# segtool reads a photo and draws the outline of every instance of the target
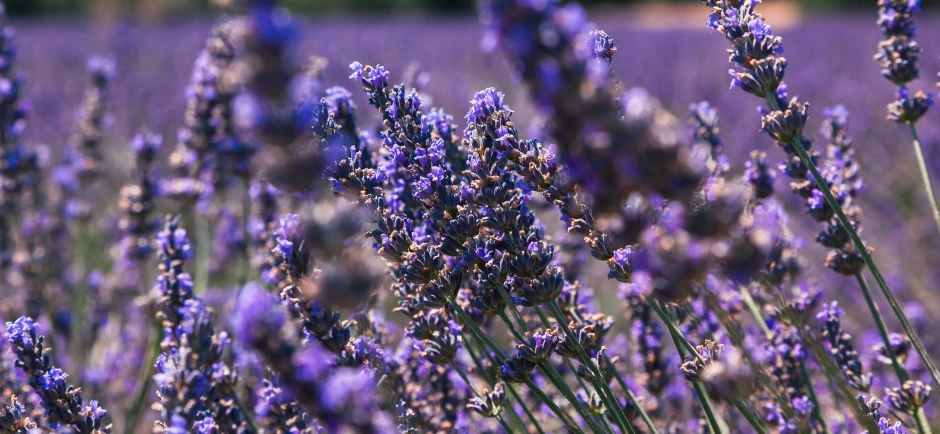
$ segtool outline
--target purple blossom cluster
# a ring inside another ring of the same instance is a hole
[[[0,316],[12,319],[0,344],[0,432],[315,433],[650,433],[930,433],[940,420],[930,398],[940,375],[934,364],[939,342],[930,332],[929,299],[916,297],[888,274],[881,239],[862,232],[862,209],[879,211],[880,180],[861,158],[872,149],[842,104],[823,109],[817,138],[811,132],[810,105],[791,95],[784,75],[806,67],[783,58],[783,40],[759,12],[760,0],[705,0],[706,30],[726,38],[732,88],[763,101],[752,119],[703,100],[682,101],[687,110],[679,113],[633,81],[618,61],[639,44],[597,27],[577,3],[560,1],[486,0],[480,4],[484,53],[504,58],[522,87],[486,87],[468,96],[464,117],[447,113],[432,83],[455,78],[434,76],[416,61],[401,69],[349,60],[350,90],[331,81],[329,60],[298,46],[302,26],[275,0],[218,1],[224,17],[211,28],[195,60],[183,96],[175,145],[164,153],[160,129],[134,125],[141,132],[112,151],[131,164],[117,165],[108,144],[123,113],[113,107],[121,88],[122,56],[90,58],[87,89],[62,157],[25,139],[25,81],[17,76],[14,31],[0,14],[0,275],[5,296]],[[907,94],[922,49],[914,40],[916,1],[882,0],[877,3],[882,38],[876,57],[884,76],[901,90],[887,117],[909,127],[931,204],[933,195],[916,125],[929,124],[929,94]],[[783,154],[740,143],[725,131],[743,124],[768,136]],[[516,123],[535,115],[528,130]]]

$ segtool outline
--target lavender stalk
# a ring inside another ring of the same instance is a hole
[[[773,36],[761,16],[754,11],[755,1],[749,0],[740,2],[727,0],[703,0],[714,12],[710,15],[709,27],[720,30],[731,41],[737,45],[730,51],[732,60],[744,68],[745,72],[733,72],[732,87],[740,87],[747,92],[766,100],[773,111],[764,118],[764,129],[789,152],[794,153],[800,169],[806,170],[826,205],[836,217],[838,222],[848,234],[856,253],[871,272],[895,315],[908,335],[935,382],[940,383],[940,373],[872,258],[868,248],[861,239],[852,220],[845,213],[841,201],[836,199],[835,195],[804,146],[802,132],[806,119],[806,105],[792,100],[785,111],[781,109],[782,103],[779,93],[787,60],[776,55],[781,51],[781,38]],[[856,267],[851,274],[861,275],[861,267]],[[868,292],[867,286],[861,286],[861,292]],[[873,318],[879,315],[876,310],[872,310]]]
[[[884,40],[880,41],[875,59],[882,68],[882,75],[889,81],[898,86],[898,99],[888,105],[888,119],[900,124],[907,124],[911,133],[915,154],[934,220],[940,230],[940,212],[917,132],[916,125],[933,104],[933,94],[918,92],[911,97],[908,92],[908,84],[919,76],[917,61],[922,50],[914,38],[916,29],[911,16],[920,9],[919,1],[879,0],[879,12],[878,23],[881,28]]]

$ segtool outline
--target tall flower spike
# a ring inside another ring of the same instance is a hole
[[[110,84],[115,74],[115,61],[111,58],[97,55],[91,57],[86,64],[89,76],[89,83],[78,119],[75,132],[71,140],[74,151],[80,153],[81,159],[78,174],[83,184],[91,181],[100,176],[102,171],[101,167],[103,156],[101,147],[105,131],[113,122],[113,116],[110,112]]]
[[[158,357],[154,366],[156,374],[152,377],[158,387],[160,424],[165,430],[182,424],[181,429],[186,430],[217,425],[223,431],[246,429],[252,425],[249,417],[239,409],[239,398],[235,390],[237,374],[223,357],[231,342],[226,331],[215,333],[211,313],[204,303],[192,293],[192,280],[182,267],[191,255],[191,248],[185,230],[178,227],[179,218],[168,217],[163,230],[158,234],[156,244],[160,252],[160,271],[156,291],[158,310],[157,318],[162,321],[164,337],[160,345],[165,352]],[[209,425],[206,417],[213,419]]]
[[[34,151],[29,149],[20,142],[20,137],[26,126],[27,107],[21,99],[24,79],[16,74],[16,61],[15,30],[9,23],[5,5],[0,7],[0,85],[0,120],[0,154],[0,205],[5,210],[15,209],[20,198],[24,185],[29,182],[29,177],[38,170],[38,156]]]
[[[174,171],[174,177],[163,180],[161,188],[166,196],[192,206],[198,199],[204,199],[213,192],[217,146],[222,140],[223,129],[229,126],[224,117],[227,113],[223,104],[229,97],[229,83],[222,73],[231,67],[234,58],[233,35],[233,23],[222,22],[214,25],[202,51],[196,59],[186,92],[186,107],[183,125],[177,132],[176,147],[169,157],[169,162]]]
[[[154,166],[157,155],[162,144],[162,136],[153,134],[137,134],[131,141],[131,146],[135,154],[135,165],[132,176],[132,180],[124,185],[119,192],[119,207],[123,214],[118,223],[118,227],[122,234],[118,249],[118,256],[114,266],[123,279],[121,285],[125,288],[133,288],[138,285],[141,271],[140,266],[153,252],[152,236],[159,223],[152,215],[155,208],[155,200],[159,194],[157,172]]]
[[[173,218],[167,215],[163,230],[157,234],[156,245],[158,249],[160,263],[156,289],[157,301],[160,310],[157,315],[162,322],[165,331],[162,346],[166,350],[180,345],[182,336],[176,334],[184,320],[183,314],[186,303],[193,299],[193,282],[191,277],[183,268],[185,263],[192,255],[192,249],[185,229],[179,227],[179,217]]]
[[[837,365],[841,369],[849,385],[860,392],[866,393],[871,389],[872,375],[863,371],[863,367],[860,359],[851,342],[851,336],[842,328],[841,317],[845,312],[839,307],[836,301],[824,306],[824,310],[817,314],[817,318],[822,319],[825,323],[823,335],[829,343],[829,350]]]
[[[352,368],[330,368],[330,358],[317,343],[300,350],[295,345],[294,334],[288,324],[288,313],[273,296],[256,285],[250,284],[241,291],[232,318],[232,324],[236,339],[256,351],[259,355],[279,377],[281,386],[290,393],[300,407],[314,418],[329,432],[370,432],[382,434],[395,432],[387,414],[379,409],[372,389],[375,379],[366,372],[361,372]]]
[[[303,135],[306,119],[298,118],[294,109],[304,106],[291,92],[291,84],[299,70],[291,56],[291,49],[297,39],[297,29],[290,14],[275,2],[265,1],[245,1],[246,6],[244,22],[245,30],[243,40],[245,51],[241,60],[248,73],[245,84],[246,92],[236,102],[236,113],[241,127],[256,131],[264,145],[287,146]]]
[[[37,334],[38,325],[29,317],[22,317],[13,322],[6,322],[6,333],[11,346],[11,350],[17,357],[16,365],[25,373],[31,386],[41,398],[43,407],[46,411],[45,416],[54,427],[66,426],[80,434],[106,434],[111,432],[111,426],[103,424],[108,411],[98,406],[98,401],[92,400],[86,406],[83,402],[80,389],[66,382],[68,375],[51,364],[50,353],[51,349],[45,347],[45,337]]]
[[[918,5],[919,1],[899,0],[879,0],[879,15],[877,21],[882,30],[883,40],[878,43],[878,51],[874,58],[882,68],[882,75],[887,79],[900,87],[905,85],[919,76],[919,72],[916,63],[922,50],[914,39],[915,33],[915,26],[912,18],[914,13],[919,9]]]
[[[536,3],[514,0],[492,0],[483,3],[481,18],[487,30],[482,43],[487,50],[501,49],[512,59],[529,90],[530,96],[549,121],[549,133],[557,141],[558,151],[569,167],[568,175],[594,197],[594,211],[602,215],[617,211],[621,202],[635,192],[655,192],[669,199],[686,198],[696,189],[704,174],[688,147],[681,146],[677,139],[678,122],[646,94],[629,93],[621,97],[619,109],[607,89],[608,71],[592,58],[597,39],[588,37],[589,26],[584,10],[576,4],[561,5],[557,0]],[[613,54],[602,49],[601,56]]]

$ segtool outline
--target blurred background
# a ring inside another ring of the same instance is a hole
[[[211,14],[210,0],[11,0],[6,3],[11,14],[22,15],[71,15],[86,14],[98,17],[131,16],[149,19],[156,19],[176,15]],[[336,14],[373,14],[393,12],[416,12],[458,14],[470,13],[474,7],[474,0],[347,0],[340,2],[329,0],[286,0],[281,3],[296,13],[313,14],[325,13]],[[865,0],[790,0],[799,7],[812,12],[853,9],[869,7],[873,2]],[[591,7],[623,7],[641,4],[674,5],[697,4],[700,0],[583,0],[581,4]],[[921,0],[925,7],[940,4],[940,0]]]

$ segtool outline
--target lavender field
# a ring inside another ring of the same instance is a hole
[[[940,409],[930,397],[939,380],[940,225],[928,178],[940,172],[940,115],[931,98],[940,83],[940,12],[920,9],[917,0],[880,0],[851,13],[809,17],[781,27],[757,0],[702,0],[700,29],[652,30],[627,9],[586,10],[559,1],[483,0],[478,16],[292,17],[272,0],[219,1],[219,18],[143,23],[51,19],[0,19],[0,318],[7,323],[0,351],[0,433],[322,433],[929,433],[940,428]]]

